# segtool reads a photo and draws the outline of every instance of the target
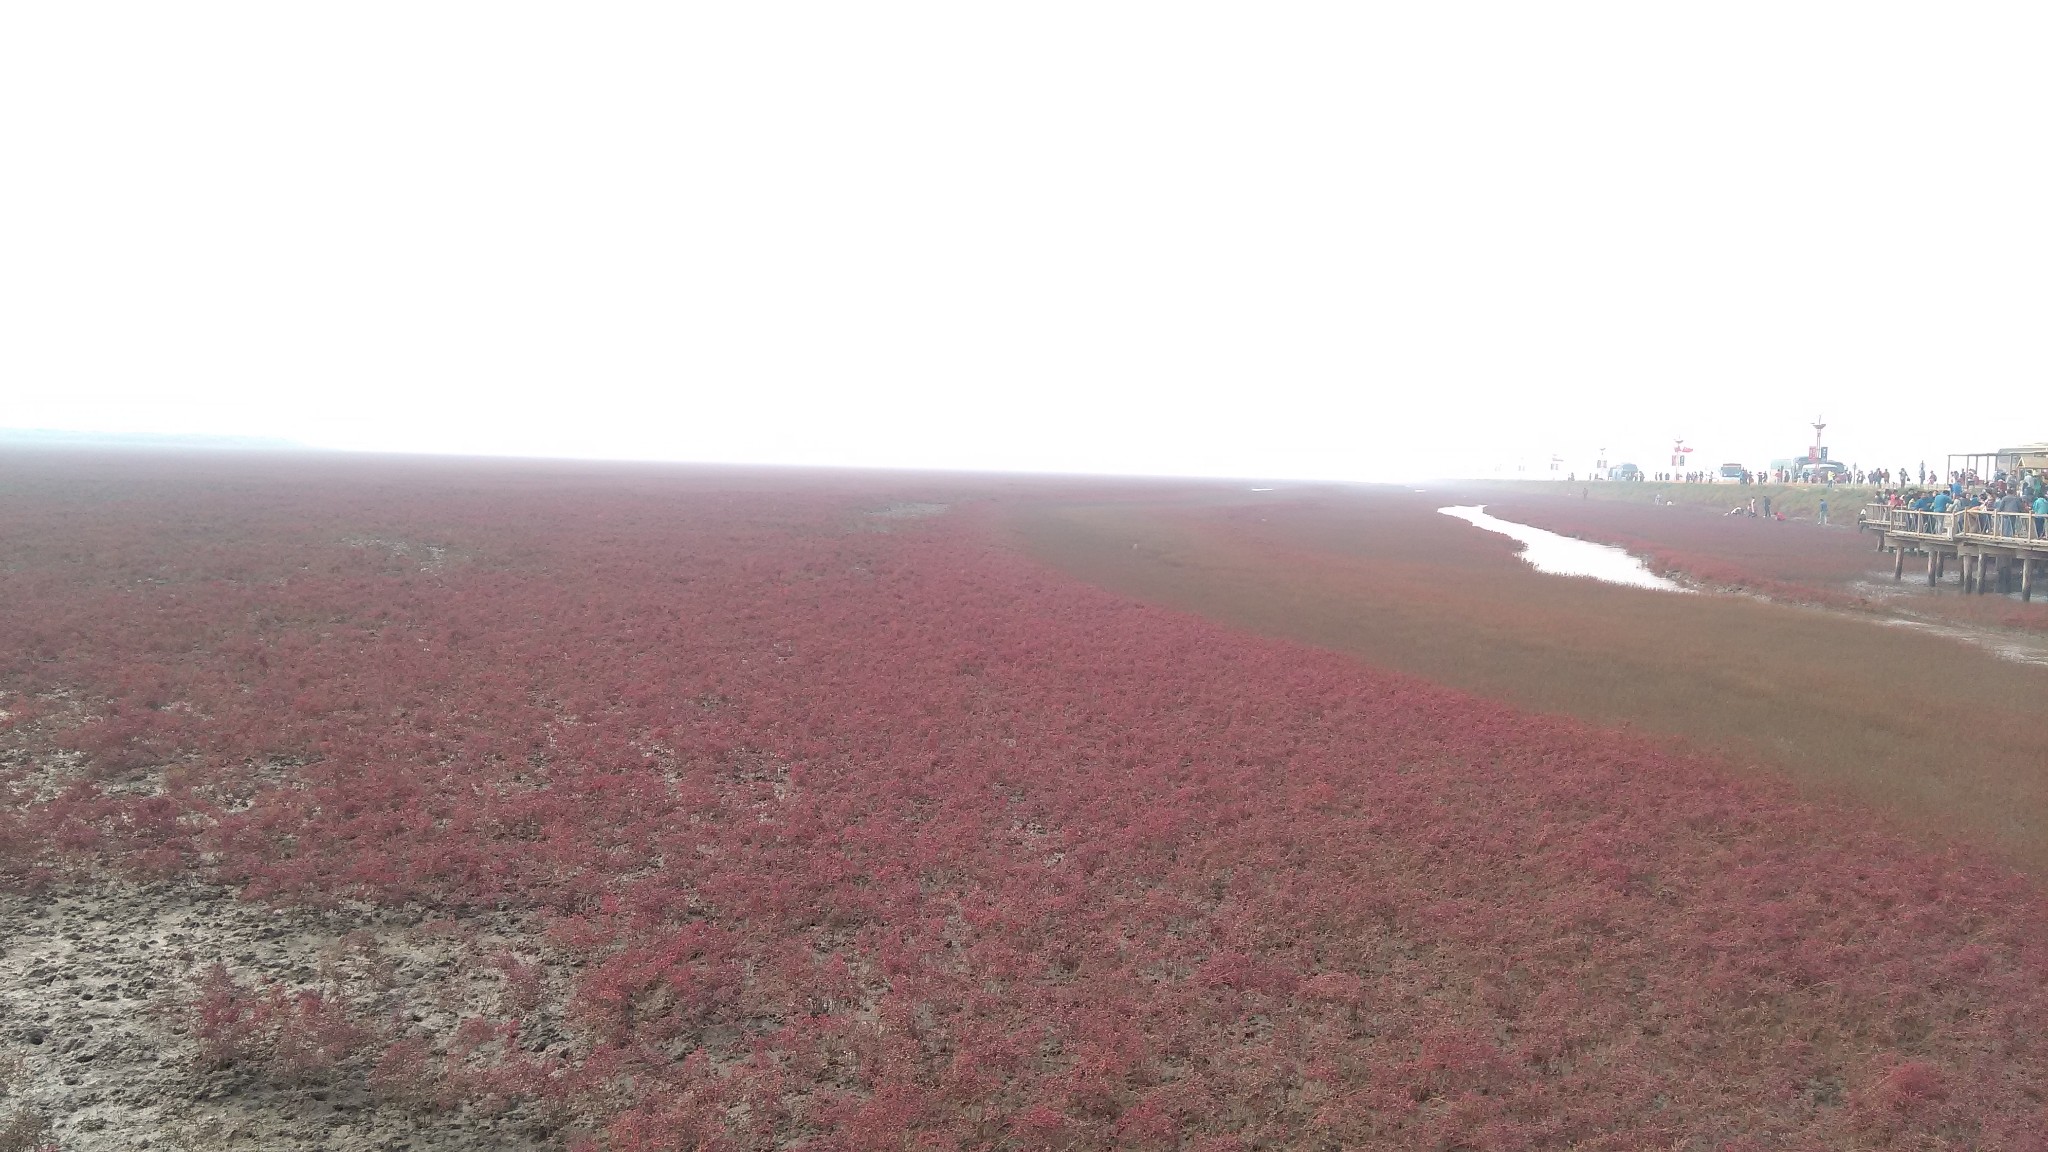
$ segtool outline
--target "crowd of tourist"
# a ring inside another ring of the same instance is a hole
[[[1905,523],[1893,522],[1906,531],[1948,532],[1950,514],[1978,511],[1988,514],[1984,521],[1963,517],[1962,531],[1992,531],[2001,536],[2024,536],[2033,539],[2048,538],[2048,483],[2037,469],[2013,476],[2001,470],[1985,481],[1973,471],[1952,472],[1946,485],[1895,487],[1879,492],[1879,502],[1891,509],[1908,512]]]
[[[1952,472],[1946,482],[1923,471],[1917,474],[1901,469],[1908,482],[1894,486],[1881,486],[1874,503],[1906,514],[1893,520],[1898,530],[1947,534],[1953,526],[1965,532],[1992,533],[2038,540],[2048,539],[2048,479],[2038,469],[2011,474],[2001,470],[1986,481],[1973,471]],[[1773,513],[1768,495],[1737,502],[1724,516],[1786,520],[1783,512]],[[1852,474],[1880,486],[1893,475],[1888,469]],[[1828,504],[1824,498],[1818,502],[1816,524],[1829,524]],[[1746,473],[1742,483],[1765,483],[1766,472],[1753,478]],[[1949,516],[1973,511],[1984,513],[1985,519]]]
[[[1951,471],[1946,477],[1923,464],[1919,467],[1865,469],[1839,465],[1806,465],[1757,470],[1710,472],[1635,473],[1629,478],[1671,483],[1738,483],[1742,485],[1817,485],[1832,489],[1836,484],[1877,487],[1876,505],[1908,514],[1892,521],[1898,530],[1946,534],[1952,530],[2048,541],[2048,469],[1997,470],[1987,479],[1974,470]],[[1785,521],[1784,512],[1773,513],[1768,495],[1740,500],[1723,515]],[[1815,523],[1829,524],[1827,500],[1818,501]],[[1652,499],[1659,504],[1671,502],[1659,494]],[[1951,515],[1980,512],[1979,518]]]
[[[1738,477],[1727,473],[1708,471],[1650,473],[1649,480],[1671,483],[1721,483],[1797,485],[1806,484],[1829,486],[1844,484],[1882,486],[1892,484],[1895,474],[1910,483],[1915,474],[1912,469],[1901,469],[1896,473],[1889,469],[1862,469],[1846,466],[1823,466],[1819,467],[1743,470]],[[1929,473],[1923,465],[1918,474],[1922,483],[1927,483]]]

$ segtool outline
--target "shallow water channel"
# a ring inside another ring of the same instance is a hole
[[[1488,515],[1482,506],[1450,506],[1438,510],[1481,528],[1506,535],[1524,544],[1519,556],[1542,572],[1587,577],[1624,585],[1680,592],[1695,591],[1649,571],[1641,560],[1618,547],[1581,540]],[[1982,648],[2009,662],[2048,667],[2048,638],[1996,629],[1980,628],[1908,618],[1884,617],[1819,608],[1810,610],[1941,636]],[[1869,596],[1895,596],[1900,593],[1888,585],[1864,584],[1858,588]]]
[[[1539,571],[1560,575],[1588,577],[1611,583],[1676,592],[1691,591],[1649,570],[1643,561],[1618,547],[1582,540],[1490,516],[1483,505],[1441,507],[1440,512],[1466,521],[1482,529],[1508,536],[1524,545],[1518,555]]]

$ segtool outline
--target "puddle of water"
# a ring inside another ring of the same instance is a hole
[[[1647,569],[1640,559],[1617,547],[1567,537],[1541,529],[1495,518],[1485,512],[1485,505],[1444,507],[1439,512],[1467,521],[1477,527],[1508,536],[1524,545],[1519,556],[1539,571],[1559,575],[1587,577],[1611,583],[1666,591],[1689,592],[1686,588]]]

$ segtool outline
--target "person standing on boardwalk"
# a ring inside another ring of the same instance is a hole
[[[2016,492],[2009,492],[1998,501],[1996,508],[2000,513],[2018,513],[2028,509],[2022,497]],[[2014,536],[2018,528],[2018,517],[2014,515],[2000,515],[1999,520],[1999,534],[2003,536]]]

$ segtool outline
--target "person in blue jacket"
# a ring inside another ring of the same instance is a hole
[[[1907,506],[1909,510],[1916,513],[1930,512],[1934,509],[1933,497],[1924,493],[1911,501]],[[1930,525],[1927,518],[1917,515],[1910,518],[1911,530],[1916,531],[1930,531]]]

